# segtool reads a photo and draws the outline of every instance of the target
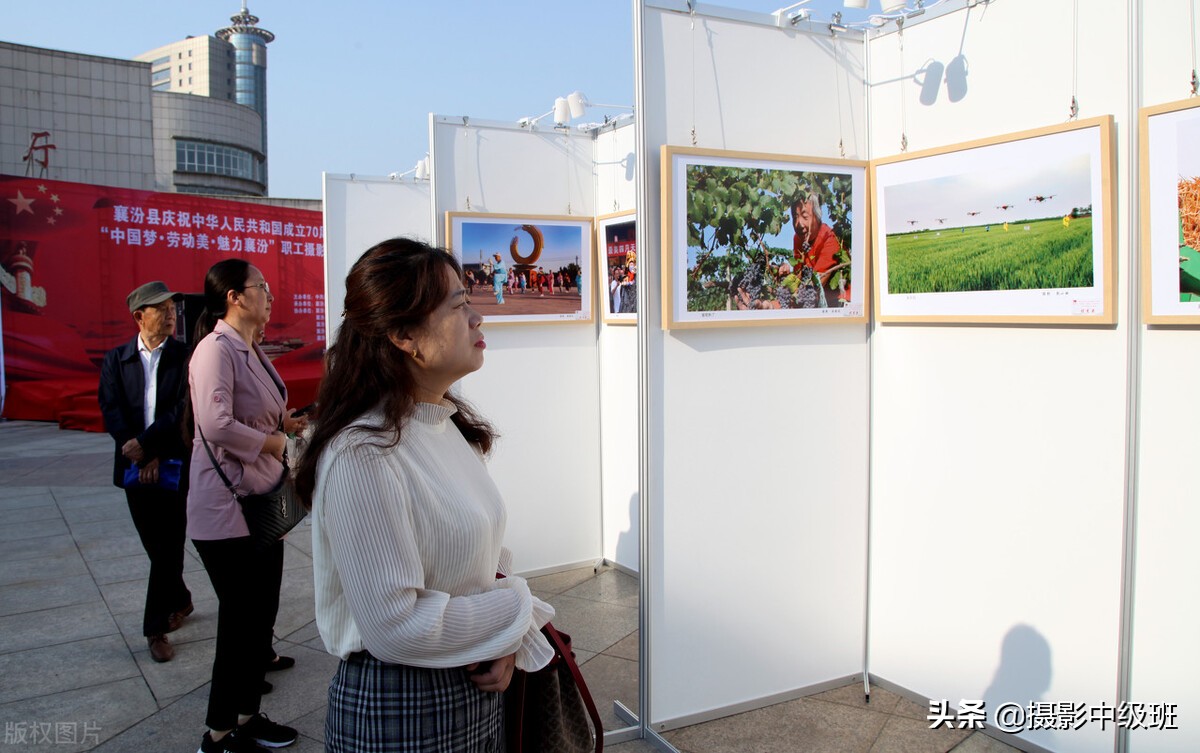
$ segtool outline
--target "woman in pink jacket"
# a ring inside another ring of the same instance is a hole
[[[239,494],[263,493],[275,488],[285,470],[282,461],[287,437],[280,429],[286,408],[287,388],[255,340],[269,319],[273,297],[261,271],[243,259],[227,259],[212,265],[205,279],[205,311],[197,325],[194,349],[189,368],[190,396],[195,425],[189,493],[187,536],[193,540],[219,600],[217,637],[206,723],[210,730],[203,737],[199,753],[240,753],[290,745],[297,739],[296,730],[270,721],[259,709],[267,666],[263,658],[273,656],[271,644],[282,573],[283,541],[265,550],[253,546],[240,505],[216,470],[213,458]]]

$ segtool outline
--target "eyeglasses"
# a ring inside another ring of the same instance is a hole
[[[266,294],[270,295],[271,293],[270,288],[268,283],[264,281],[263,283],[254,284],[246,285],[245,288],[259,288],[263,290]]]

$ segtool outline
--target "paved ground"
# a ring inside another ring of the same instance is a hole
[[[560,291],[553,296],[546,292],[541,296],[533,292],[505,294],[505,302],[502,306],[497,303],[490,287],[486,289],[476,286],[476,291],[471,296],[472,306],[485,317],[500,315],[508,316],[533,314],[558,316],[575,314],[581,307],[581,297],[577,289],[567,294]]]
[[[140,626],[148,563],[130,519],[123,493],[110,485],[112,443],[107,435],[60,430],[52,423],[0,422],[0,683],[0,721],[4,726],[3,750],[138,752],[149,751],[195,751],[202,733],[214,645],[216,601],[204,570],[189,543],[185,576],[197,610],[171,638],[177,649],[176,659],[162,665],[151,661]],[[858,683],[827,692],[664,734],[683,753],[770,753],[792,751],[831,753],[1005,753],[1016,750],[979,733],[928,729],[927,708],[877,688],[868,707]],[[637,710],[637,580],[615,570],[586,568],[531,579],[531,588],[557,608],[555,624],[573,636],[575,650],[608,730],[625,726],[612,709],[614,699]],[[276,688],[262,702],[265,713],[300,730],[296,753],[322,751],[326,687],[337,661],[324,652],[314,623],[310,529],[304,524],[287,538],[280,614],[276,626],[277,652],[297,658],[294,669],[267,675]],[[657,749],[644,740],[606,746],[613,753],[644,753]]]

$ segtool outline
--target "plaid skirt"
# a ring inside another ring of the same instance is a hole
[[[330,683],[325,731],[325,753],[500,753],[504,750],[503,693],[479,691],[464,669],[428,669],[385,663],[365,652],[359,652],[343,660]]]

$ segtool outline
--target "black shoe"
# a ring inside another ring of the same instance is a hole
[[[239,726],[232,734],[243,738],[252,740],[263,747],[272,748],[280,748],[292,745],[298,739],[298,732],[293,728],[273,722],[264,714],[258,713],[253,716],[244,724]]]
[[[209,732],[205,732],[201,744],[196,753],[261,753],[265,750],[255,743],[254,739],[237,737],[233,732],[226,734],[220,741],[213,741]]]
[[[262,683],[261,691],[260,695],[265,695],[271,693],[273,689],[273,685],[269,682],[264,680]]]
[[[292,668],[296,663],[293,657],[277,655],[273,660],[267,663],[266,667],[266,671],[278,671]]]

